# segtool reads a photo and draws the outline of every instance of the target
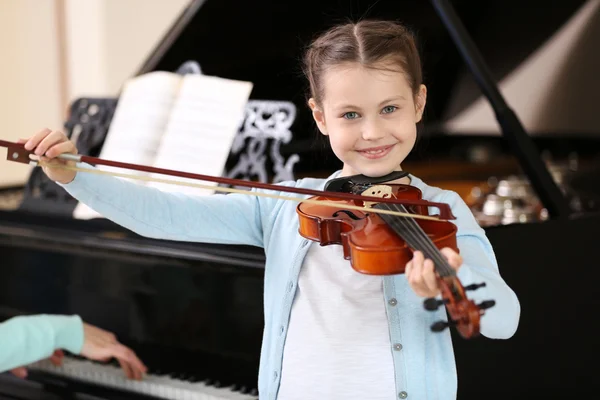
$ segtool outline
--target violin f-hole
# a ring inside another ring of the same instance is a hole
[[[356,220],[361,220],[366,218],[370,215],[368,213],[364,215],[366,216],[360,217],[355,214],[355,213],[349,210],[339,210],[332,214],[332,216],[337,218],[339,214],[339,213],[343,213],[349,216],[351,219]]]

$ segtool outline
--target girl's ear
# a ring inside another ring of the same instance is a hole
[[[311,97],[308,102],[309,107],[312,111],[312,115],[316,123],[318,128],[323,135],[328,135],[326,125],[324,114],[321,108],[317,105],[316,101]]]
[[[421,85],[417,94],[416,99],[415,105],[416,117],[416,121],[417,123],[421,121],[424,111],[426,103],[427,95],[427,89],[425,85]]]

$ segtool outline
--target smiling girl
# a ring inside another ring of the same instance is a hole
[[[295,202],[238,194],[203,196],[192,196],[162,192],[113,177],[45,167],[46,174],[79,200],[109,219],[147,237],[176,240],[263,246],[266,252],[264,305],[265,323],[259,377],[260,399],[371,399],[456,399],[457,377],[450,332],[434,333],[430,330],[431,323],[447,317],[444,308],[429,313],[423,309],[423,297],[439,294],[433,262],[416,251],[404,274],[380,277],[356,273],[343,257],[341,246],[318,246],[299,236]],[[402,169],[402,163],[414,146],[417,136],[416,125],[422,118],[427,92],[422,80],[420,60],[413,37],[402,25],[388,21],[364,20],[333,27],[315,40],[308,48],[305,59],[305,70],[310,86],[309,107],[320,132],[328,137],[333,152],[343,163],[343,168],[328,179],[358,174],[379,177]],[[462,282],[486,282],[486,287],[473,293],[472,300],[494,299],[497,304],[482,317],[480,333],[490,338],[507,339],[516,332],[520,315],[519,300],[500,275],[492,247],[466,205],[456,193],[430,186],[417,177],[409,174],[397,182],[412,185],[421,190],[425,200],[448,203],[456,217],[458,254],[448,248],[442,251]],[[52,160],[62,153],[77,153],[75,146],[62,132],[45,129],[26,140],[25,148]],[[323,190],[328,180],[305,178],[280,185]]]

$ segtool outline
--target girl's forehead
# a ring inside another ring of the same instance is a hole
[[[325,99],[337,100],[337,98],[358,97],[388,97],[393,94],[408,96],[411,92],[411,88],[404,72],[398,69],[394,70],[387,68],[369,67],[357,63],[333,66],[327,70],[323,79]]]
[[[334,85],[341,86],[353,83],[366,82],[373,83],[377,82],[384,84],[410,85],[405,72],[398,65],[383,64],[365,65],[358,63],[344,63],[326,69],[323,78],[323,83],[330,87]]]

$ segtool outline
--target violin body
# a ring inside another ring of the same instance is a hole
[[[344,258],[350,260],[352,268],[363,274],[376,275],[404,274],[406,264],[411,260],[413,251],[401,237],[376,213],[345,210],[345,205],[362,206],[370,206],[359,200],[343,200],[320,196],[316,196],[311,199],[339,202],[339,209],[311,203],[300,203],[297,208],[299,220],[299,233],[304,237],[319,243],[323,246],[334,244],[342,245]],[[413,219],[422,229],[439,249],[449,247],[458,252],[456,241],[457,226],[449,221],[437,220]],[[395,184],[386,184],[391,191],[380,196],[386,198],[392,196],[400,200],[422,200],[422,192],[417,188],[409,185]],[[414,205],[408,208],[410,212],[423,215],[429,215],[427,205]],[[379,196],[375,187],[374,193],[367,193],[374,197]]]

